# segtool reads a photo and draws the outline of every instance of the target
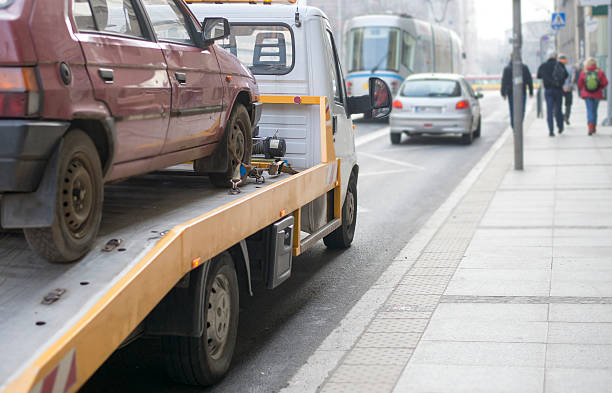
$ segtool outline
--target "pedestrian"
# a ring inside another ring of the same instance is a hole
[[[580,96],[585,100],[587,111],[588,133],[589,136],[596,132],[597,118],[597,111],[599,102],[603,97],[603,89],[609,84],[604,71],[597,67],[597,62],[593,57],[586,60],[584,65],[584,69],[580,74],[578,82],[578,86],[580,90]]]
[[[554,137],[554,120],[556,120],[559,134],[563,133],[564,127],[562,109],[561,109],[563,94],[562,88],[568,75],[564,65],[557,61],[557,54],[552,50],[548,55],[548,60],[539,66],[537,74],[537,78],[542,79],[545,90],[545,96],[547,111],[547,120],[549,131],[549,136]]]
[[[574,72],[574,68],[568,64],[568,58],[564,55],[559,55],[559,61],[565,66],[568,76],[562,88],[563,92],[564,106],[564,113],[563,117],[566,125],[570,125],[569,121],[571,112],[571,107],[573,102],[573,98]]]
[[[510,120],[512,128],[514,129],[514,119],[513,96],[512,71],[512,59],[510,63],[504,67],[502,78],[501,90],[501,94],[504,100],[508,99],[510,114]],[[529,97],[533,97],[533,82],[530,70],[526,64],[522,64],[522,89],[523,95],[522,120],[525,117],[526,97],[527,88],[529,88]]]

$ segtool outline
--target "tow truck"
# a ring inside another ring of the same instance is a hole
[[[222,44],[230,52],[235,38],[238,57],[250,68],[259,67],[263,71],[254,73],[260,86],[263,109],[259,133],[260,142],[286,141],[286,153],[275,161],[256,156],[252,163],[256,180],[250,179],[237,193],[215,188],[206,176],[199,176],[185,164],[106,186],[103,222],[94,249],[76,264],[50,264],[31,251],[21,232],[0,232],[0,393],[76,392],[115,350],[144,335],[160,336],[169,376],[178,382],[195,385],[210,385],[221,379],[228,370],[236,342],[240,295],[252,296],[255,284],[271,290],[290,278],[293,259],[322,239],[328,247],[350,247],[357,219],[357,170],[351,114],[371,112],[375,118],[387,116],[391,109],[391,94],[382,79],[370,79],[370,96],[348,97],[329,22],[320,10],[286,1],[250,1],[240,4],[193,4],[195,13],[206,10],[209,16],[226,16],[239,33],[241,25],[250,27]],[[281,59],[268,54],[289,52],[292,56]]]

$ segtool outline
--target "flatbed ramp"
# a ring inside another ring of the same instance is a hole
[[[256,184],[251,178],[237,196],[213,187],[206,176],[198,176],[180,166],[105,186],[105,199],[102,224],[96,245],[83,260],[70,264],[52,264],[40,258],[30,250],[21,232],[0,232],[0,393],[64,393],[76,391],[128,337],[186,273],[290,213],[296,216],[297,240],[294,236],[294,255],[300,254],[299,221],[301,207],[330,191],[340,200],[340,161],[336,159],[326,97],[304,97],[303,104],[319,105],[320,123],[321,163],[293,175],[282,174],[277,178],[267,177],[265,184]],[[293,102],[293,97],[263,96],[262,101],[269,103]],[[110,239],[121,239],[121,243],[109,251],[102,251]],[[339,217],[339,204],[334,205],[334,216]]]

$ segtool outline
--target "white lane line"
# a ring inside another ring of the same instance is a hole
[[[400,173],[404,173],[410,171],[407,169],[399,169],[397,170],[389,170],[383,171],[371,172],[359,173],[359,178],[374,176],[383,175],[395,174]]]
[[[355,147],[358,147],[364,144],[369,143],[377,139],[389,134],[389,128],[388,126],[381,129],[360,137],[356,138],[355,143]]]
[[[402,161],[392,159],[373,154],[362,152],[357,153],[361,155],[375,159],[381,161],[401,166],[420,170],[424,170],[425,168],[421,166],[409,163]]]
[[[339,324],[326,338],[310,357],[304,365],[293,375],[288,384],[280,393],[315,393],[345,355],[349,352],[368,325],[380,307],[385,303],[395,286],[376,282],[362,297]],[[391,274],[397,277],[402,277],[412,264],[405,262],[409,258],[417,258],[449,216],[455,207],[467,193],[496,153],[500,149],[511,134],[510,127],[507,127],[497,140],[425,224],[410,240],[398,255],[395,262],[390,265],[381,277]]]

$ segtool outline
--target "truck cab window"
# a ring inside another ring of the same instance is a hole
[[[326,35],[329,47],[332,54],[333,69],[334,69],[332,81],[333,87],[333,92],[335,101],[339,103],[344,103],[344,79],[341,71],[340,64],[335,45],[331,31],[326,30]]]

